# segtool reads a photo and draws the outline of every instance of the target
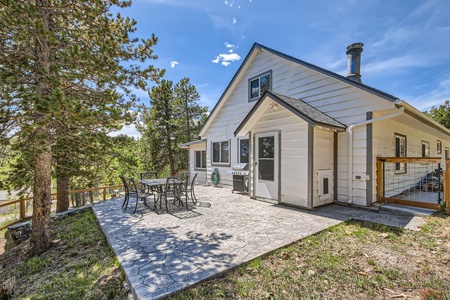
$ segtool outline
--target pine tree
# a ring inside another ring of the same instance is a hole
[[[154,58],[152,47],[158,42],[154,34],[150,39],[140,40],[130,37],[136,29],[136,22],[119,14],[113,16],[110,10],[113,5],[123,9],[131,5],[131,1],[107,0],[76,1],[70,0],[2,0],[0,10],[0,142],[6,145],[12,138],[17,137],[18,146],[28,153],[33,162],[33,209],[31,243],[35,254],[46,250],[50,245],[49,231],[51,200],[52,149],[57,138],[61,138],[64,142],[72,138],[83,143],[89,141],[85,137],[97,132],[102,135],[109,131],[120,128],[124,123],[131,122],[132,117],[129,111],[136,101],[136,96],[131,92],[131,88],[145,89],[148,80],[157,80],[162,73],[150,65],[144,69],[132,62],[138,61],[143,62]],[[70,130],[61,130],[63,124],[68,124],[79,131],[75,134]]]
[[[188,167],[188,153],[183,149],[179,148],[180,144],[191,141],[196,139],[200,128],[206,118],[207,107],[202,107],[198,103],[200,97],[194,85],[191,84],[189,78],[184,78],[174,86],[172,81],[164,80],[158,85],[152,88],[149,94],[151,107],[144,110],[141,117],[142,121],[138,129],[142,135],[141,144],[143,155],[143,163],[160,173],[168,166],[172,175],[177,171]]]

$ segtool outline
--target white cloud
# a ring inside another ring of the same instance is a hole
[[[224,66],[228,66],[233,62],[240,60],[242,58],[236,53],[226,53],[222,54],[219,54],[216,58],[212,60],[213,63],[217,63],[222,62],[220,63]]]
[[[235,17],[234,19],[233,17],[232,22],[233,25],[237,23],[237,21]]]
[[[171,68],[176,68],[174,67],[180,63],[176,61],[172,61],[170,62]]]
[[[234,53],[234,50],[238,48],[238,46],[230,43],[228,42],[223,43],[228,50],[226,51],[229,53],[224,53],[220,54],[213,59],[212,62],[217,64],[217,63],[221,62],[221,66],[222,65],[226,67],[230,65],[233,62],[240,60],[242,58],[236,53]]]
[[[130,136],[136,138],[140,138],[141,136],[140,132],[137,130],[134,124],[130,124],[132,125],[127,125],[123,127],[118,131],[112,132],[107,135],[114,137],[120,135],[125,135]]]
[[[226,43],[224,45],[228,48],[235,48],[236,46],[228,42],[224,42]]]

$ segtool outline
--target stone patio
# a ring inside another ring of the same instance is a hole
[[[193,206],[187,211],[183,209],[175,210],[168,214],[161,211],[153,212],[140,203],[137,211],[134,215],[130,207],[125,212],[121,207],[123,199],[119,198],[96,204],[93,208],[100,224],[110,244],[124,269],[135,299],[156,299],[180,290],[262,255],[352,218],[360,220],[375,222],[415,230],[425,221],[420,217],[392,215],[370,210],[336,205],[328,205],[312,211],[290,208],[271,203],[253,200],[246,196],[231,193],[231,189],[197,186],[196,191],[199,202],[199,206]],[[129,203],[133,206],[135,202],[132,198]]]

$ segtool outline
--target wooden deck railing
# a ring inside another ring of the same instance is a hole
[[[384,202],[423,207],[425,208],[440,209],[444,202],[433,204],[435,203],[426,203],[415,201],[411,201],[393,198],[384,197],[384,184],[385,186],[384,177],[385,177],[384,170],[384,163],[391,163],[424,164],[428,163],[435,164],[443,169],[445,168],[440,164],[444,161],[439,157],[429,157],[425,158],[419,157],[377,157],[377,196],[378,202]],[[443,193],[446,209],[446,214],[450,215],[450,158],[445,160],[446,167],[443,173]]]
[[[26,201],[32,200],[34,197],[26,197],[28,198],[23,198],[6,202],[4,203],[0,203],[0,208],[11,206],[20,203],[19,210],[19,219],[11,222],[7,224],[0,226],[0,231],[7,227],[14,224],[19,223],[23,221],[32,218],[26,216]],[[120,188],[124,185],[115,185],[113,186],[107,186],[91,188],[79,190],[69,190],[69,194],[83,193],[87,192],[103,190],[103,201],[106,200],[107,194],[108,189]],[[57,193],[52,193],[51,196],[56,198]],[[0,214],[0,218],[1,216],[3,214]]]

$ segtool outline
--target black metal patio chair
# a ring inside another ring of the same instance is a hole
[[[188,171],[181,171],[177,173],[177,180],[179,181],[181,192],[181,196],[184,196],[185,198],[186,209],[188,209],[188,205],[187,203],[189,192],[189,186],[190,182],[189,180],[190,176],[190,172]]]
[[[147,199],[148,198],[152,196],[153,196],[155,204],[156,202],[155,193],[149,193],[141,191],[143,190],[138,189],[136,184],[134,180],[132,178],[128,178],[128,179],[124,177],[126,193],[126,198],[124,201],[125,206],[124,209],[126,210],[128,206],[128,204],[130,197],[136,198],[136,202],[135,207],[133,213],[135,213],[136,212],[139,200],[143,201],[145,206],[148,206]]]
[[[179,205],[183,205],[181,198],[183,194],[182,187],[180,183],[180,180],[175,176],[171,176],[173,177],[168,177],[166,180],[166,184],[163,189],[162,194],[161,200],[165,203],[166,212],[169,212],[168,203],[170,199],[172,200],[172,204],[174,205],[178,204]],[[161,209],[162,201],[160,203],[160,207]]]
[[[197,203],[197,199],[195,193],[195,188],[194,190],[195,185],[195,181],[197,177],[198,173],[195,173],[195,174],[187,188],[186,193],[190,195],[190,198],[193,204],[196,205]]]

